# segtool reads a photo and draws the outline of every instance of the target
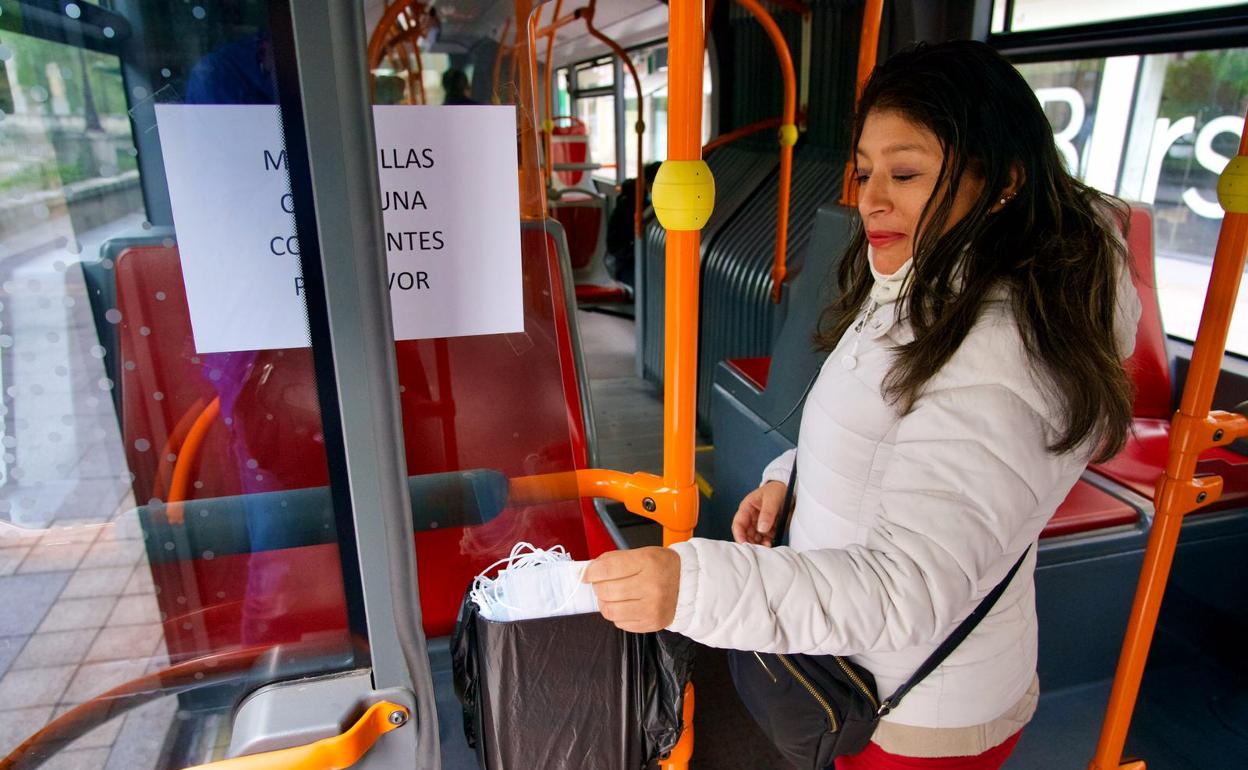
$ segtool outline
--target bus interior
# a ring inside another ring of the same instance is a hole
[[[518,542],[564,546],[575,558],[695,537],[731,539],[731,517],[770,460],[795,445],[803,391],[824,360],[811,341],[855,220],[848,131],[858,88],[875,63],[915,42],[978,38],[1006,55],[1038,94],[1068,168],[1084,182],[1131,204],[1127,241],[1143,313],[1128,370],[1136,388],[1133,431],[1123,452],[1086,470],[1042,534],[1035,574],[1042,698],[1006,768],[1205,770],[1248,766],[1248,445],[1248,315],[1236,293],[1244,267],[1244,209],[1222,208],[1218,176],[1241,168],[1248,97],[1248,4],[1217,0],[512,0],[230,0],[222,2],[0,0],[0,768],[478,768],[452,682],[450,640],[466,587]],[[722,769],[786,767],[738,701],[721,651],[699,647],[682,741],[657,767]],[[707,199],[673,215],[661,199],[670,164],[704,161]],[[1177,514],[1157,483],[1184,462],[1195,502]],[[330,745],[355,753],[342,765],[306,751]]]

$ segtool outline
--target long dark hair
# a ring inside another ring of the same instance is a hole
[[[1056,393],[1062,409],[1062,431],[1048,450],[1063,454],[1091,444],[1097,461],[1109,458],[1123,446],[1131,422],[1133,387],[1123,368],[1114,334],[1119,270],[1128,254],[1112,228],[1125,226],[1129,211],[1121,201],[1082,184],[1066,171],[1056,149],[1049,123],[1031,88],[1006,60],[982,42],[957,41],[933,45],[921,44],[897,54],[875,70],[864,89],[853,128],[853,145],[856,149],[868,113],[892,110],[937,136],[945,155],[933,195],[920,217],[908,294],[898,309],[907,315],[916,339],[897,348],[895,361],[884,381],[884,395],[906,413],[913,407],[927,382],[950,360],[979,318],[991,289],[1005,285],[1028,355]],[[829,351],[846,332],[866,300],[872,284],[864,227],[859,221],[838,274],[841,295],[821,316],[816,342]],[[946,228],[960,183],[967,172],[983,177],[983,190],[966,217]],[[1022,173],[1015,197],[996,213],[991,210],[1011,181],[1011,170]]]

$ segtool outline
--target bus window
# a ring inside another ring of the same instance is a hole
[[[1093,3],[1070,0],[995,0],[992,31],[996,33],[1040,30],[1103,22],[1127,20],[1163,14],[1220,8],[1239,4],[1240,0],[1103,0]]]
[[[1020,64],[1019,69],[1035,90],[1052,123],[1057,143],[1069,167],[1087,184],[1129,200],[1151,204],[1154,208],[1157,290],[1167,333],[1191,341],[1195,336],[1223,212],[1215,193],[1217,177],[1237,148],[1248,101],[1248,48]],[[1248,298],[1240,297],[1227,346],[1230,352],[1248,356]]]
[[[615,62],[609,57],[576,66],[573,71],[574,90],[571,95],[574,113],[589,129],[589,148],[591,161],[605,167],[595,172],[594,177],[616,181],[617,147],[615,109]]]
[[[285,150],[277,97],[271,9],[265,0],[250,0],[229,6],[124,4],[125,16],[91,3],[59,3],[63,14],[8,18],[0,40],[0,416],[0,758],[44,726],[85,718],[99,727],[66,745],[56,740],[27,743],[24,753],[68,767],[186,767],[217,756],[229,741],[229,715],[240,695],[274,680],[368,666],[358,589],[342,566],[337,539],[344,527],[330,495],[320,390],[309,345],[287,169],[308,160]],[[284,280],[261,290],[264,301],[242,298],[233,280],[249,261],[275,265]],[[267,308],[292,300],[297,341],[270,341]],[[214,328],[252,317],[250,343],[214,345]],[[231,234],[248,229],[250,209],[263,209],[264,237],[241,247]],[[231,162],[248,147],[244,174],[222,173],[213,161]]]
[[[663,43],[628,52],[641,78],[645,108],[644,163],[661,161],[667,157],[667,44]],[[704,144],[710,138],[712,110],[711,99],[713,82],[709,54],[705,57],[703,81],[702,138]],[[631,133],[638,116],[636,98],[631,83],[626,83],[623,89],[625,105],[625,128]],[[626,156],[626,176],[635,175],[636,163],[636,145],[631,136],[624,144]]]

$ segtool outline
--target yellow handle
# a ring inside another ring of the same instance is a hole
[[[372,705],[355,724],[341,735],[324,739],[305,745],[224,760],[196,766],[186,770],[342,770],[355,764],[374,744],[382,735],[400,727],[408,721],[409,712],[406,707],[390,702],[383,701]]]

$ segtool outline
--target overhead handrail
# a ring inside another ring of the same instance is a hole
[[[736,0],[739,4],[752,14],[764,29],[773,44],[780,64],[784,83],[784,99],[781,124],[779,128],[780,162],[775,250],[771,274],[772,282],[771,300],[779,304],[782,294],[782,288],[787,272],[786,260],[788,225],[791,189],[793,147],[798,137],[796,122],[796,75],[787,42],[775,21],[758,0]],[[800,5],[809,13],[805,5],[789,3],[789,5]]]
[[[1088,770],[1145,770],[1145,761],[1120,762],[1183,522],[1186,514],[1217,501],[1223,492],[1223,479],[1218,475],[1194,477],[1200,453],[1210,448],[1225,445],[1248,435],[1248,418],[1240,414],[1210,410],[1226,347],[1230,322],[1248,255],[1248,117],[1236,157],[1232,158],[1220,175],[1217,187],[1218,199],[1225,212],[1210,274],[1209,284],[1179,408],[1171,422],[1168,462],[1163,475],[1158,479],[1155,496],[1156,508],[1137,588],[1097,748]]]
[[[625,50],[617,43],[594,26],[597,0],[590,0],[589,5],[573,13],[583,19],[589,34],[610,48],[629,72],[634,85],[637,100],[638,118],[634,125],[637,158],[635,180],[634,237],[640,237],[642,230],[645,192],[644,161],[643,157],[645,124],[644,119],[644,104],[641,82],[635,66]]]
[[[874,68],[878,55],[879,36],[882,19],[883,0],[867,0],[864,6],[862,27],[859,48],[855,97],[855,110],[860,101],[864,87]],[[842,194],[839,204],[856,208],[858,193],[855,178],[855,170],[856,162],[851,149],[851,156],[847,159],[843,177]]]

